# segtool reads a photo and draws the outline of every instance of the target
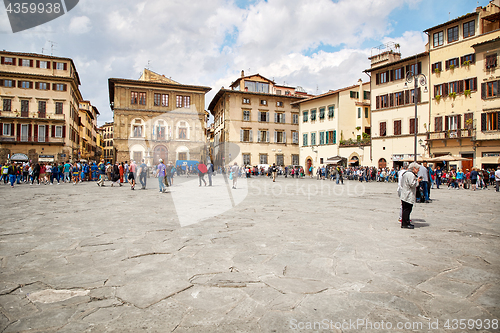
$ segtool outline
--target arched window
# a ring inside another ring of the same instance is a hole
[[[133,138],[143,138],[145,135],[145,126],[144,122],[141,118],[137,118],[133,120],[132,119],[131,128],[131,135],[129,135]]]
[[[189,124],[185,121],[181,121],[177,123],[177,139],[182,140],[189,140],[190,138],[190,129]]]

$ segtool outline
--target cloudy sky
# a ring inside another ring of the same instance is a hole
[[[51,41],[54,42],[53,55],[72,58],[76,64],[82,83],[80,88],[83,96],[100,110],[99,125],[112,120],[113,115],[109,107],[108,77],[137,79],[145,67],[185,84],[200,85],[213,87],[206,97],[206,107],[221,86],[228,87],[245,69],[245,75],[258,73],[281,84],[303,87],[307,92],[314,94],[354,84],[360,78],[367,82],[368,76],[361,71],[369,67],[368,58],[377,46],[390,42],[400,43],[403,58],[424,51],[427,36],[421,31],[473,11],[477,5],[484,6],[488,4],[487,0],[300,0],[138,0],[80,0],[79,4],[64,16],[35,28],[13,34],[4,7],[0,12],[0,34],[1,48],[10,51],[51,54]]]

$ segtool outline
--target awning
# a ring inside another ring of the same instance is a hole
[[[334,164],[339,162],[343,160],[346,160],[346,158],[339,156],[332,156],[334,157],[330,157],[326,159],[325,163],[332,163]]]
[[[353,160],[349,160],[349,164],[356,163],[360,161],[356,159],[351,159]]]
[[[481,159],[481,163],[484,164],[500,164],[500,157],[498,156],[490,156],[486,157],[482,157]]]
[[[18,153],[17,154],[13,154],[10,158],[11,161],[17,161],[28,162],[29,160],[27,155],[26,154]]]

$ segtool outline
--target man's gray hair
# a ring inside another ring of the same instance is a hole
[[[414,168],[420,168],[420,165],[416,162],[412,162],[408,167],[409,170],[412,170]]]

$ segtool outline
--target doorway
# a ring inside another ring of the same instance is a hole
[[[159,145],[154,148],[154,165],[155,165],[159,164],[159,160],[162,159],[164,163],[168,163],[168,151],[166,147],[162,145]]]
[[[306,172],[304,173],[309,174],[310,174],[310,171],[309,171],[312,165],[312,161],[311,159],[307,159],[306,162]]]

